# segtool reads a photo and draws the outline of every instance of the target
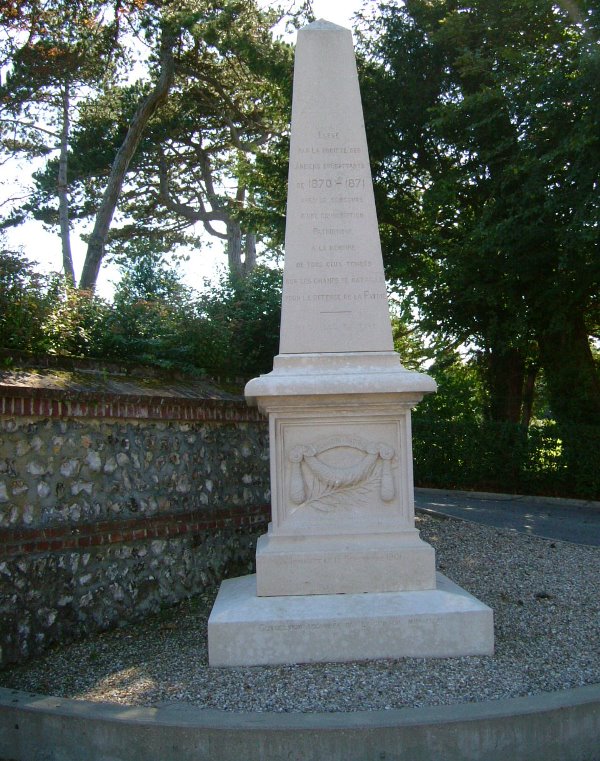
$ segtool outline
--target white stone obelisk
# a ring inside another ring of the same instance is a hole
[[[299,32],[296,51],[286,224],[285,260],[280,349],[281,355],[393,352],[393,342],[362,108],[350,31],[320,20]],[[426,390],[435,390],[431,381]]]
[[[415,530],[410,417],[411,408],[436,387],[428,376],[404,370],[394,349],[358,81],[351,32],[321,19],[299,31],[295,62],[280,350],[271,373],[249,382],[245,396],[269,416],[270,433],[272,523],[257,545],[257,575],[224,582],[209,621],[209,658],[212,665],[276,663],[426,655],[441,656],[490,653],[493,648],[492,611],[436,572],[434,552]]]

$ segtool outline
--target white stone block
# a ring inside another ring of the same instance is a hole
[[[256,559],[257,577],[257,595],[262,596],[340,594],[434,589],[435,585],[435,554],[432,547],[419,539],[417,532],[393,535],[346,535],[323,537],[283,537],[266,534],[258,540]]]
[[[439,573],[437,589],[426,591],[274,597],[257,597],[255,576],[240,577],[223,582],[208,623],[209,663],[213,666],[227,666],[325,662],[344,662],[356,660],[413,657],[450,657],[493,654],[493,615],[492,610]]]

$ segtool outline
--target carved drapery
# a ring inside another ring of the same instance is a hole
[[[377,476],[379,487],[379,495],[384,502],[391,502],[395,496],[395,485],[391,465],[396,451],[390,446],[383,443],[368,442],[356,437],[335,436],[309,445],[294,446],[288,453],[288,459],[290,463],[290,500],[298,506],[311,501],[315,502],[324,497],[359,488]],[[329,464],[319,457],[322,453],[341,448],[355,450],[356,456],[353,461],[346,464],[335,465]],[[316,497],[312,497],[308,494],[303,465],[320,486],[320,494]]]

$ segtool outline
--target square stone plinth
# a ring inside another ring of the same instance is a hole
[[[257,597],[255,575],[227,580],[222,584],[208,623],[209,664],[213,666],[227,666],[330,662],[408,657],[449,657],[493,654],[493,611],[443,575],[437,574],[437,589],[424,591],[277,597]]]
[[[268,534],[259,537],[256,556],[256,571],[257,595],[262,596],[321,595],[427,590],[436,589],[435,553],[432,547],[420,539],[417,531],[389,535],[360,535],[285,537]]]

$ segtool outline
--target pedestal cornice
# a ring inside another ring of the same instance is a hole
[[[274,358],[274,368],[272,372],[249,381],[244,391],[248,403],[257,404],[258,400],[271,397],[324,396],[351,394],[399,394],[407,397],[407,401],[418,402],[425,393],[436,391],[436,382],[428,375],[407,370],[401,364],[397,352],[355,352],[347,353],[281,354]]]

